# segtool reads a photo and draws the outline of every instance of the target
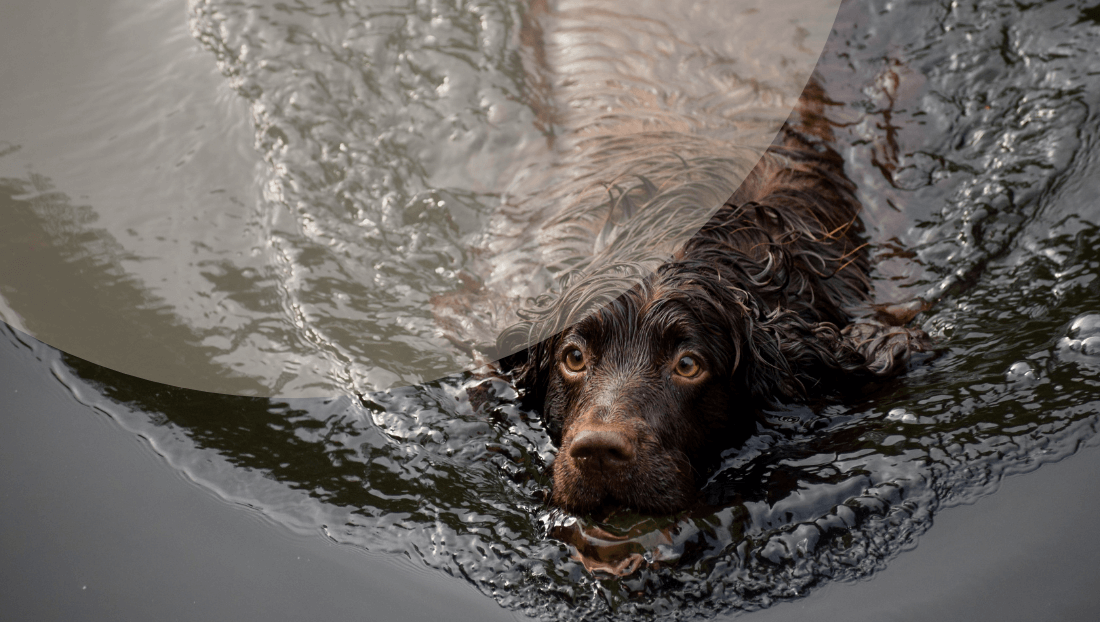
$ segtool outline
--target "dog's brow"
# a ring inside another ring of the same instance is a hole
[[[583,350],[587,350],[589,346],[589,341],[580,332],[574,331],[565,336],[561,341],[558,350],[560,350],[570,347],[577,347]]]
[[[669,333],[676,332],[681,334],[691,333],[696,323],[690,313],[678,303],[665,300],[663,301],[654,301],[645,308],[641,324],[647,328],[659,330],[663,337]]]

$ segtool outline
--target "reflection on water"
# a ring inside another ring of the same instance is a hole
[[[281,287],[281,305],[299,328],[285,355],[297,373],[277,387],[277,396],[325,395],[430,380],[512,352],[494,349],[500,332],[517,321],[517,306],[552,289],[562,273],[662,262],[728,198],[777,132],[810,74],[837,3],[799,2],[797,15],[758,0],[650,1],[617,4],[582,0],[555,2],[386,2],[250,5],[210,0],[191,4],[191,32],[216,58],[233,88],[248,100],[267,174],[264,183],[269,258]],[[255,362],[257,375],[271,378],[270,361],[239,343],[230,356]]]
[[[453,2],[412,1],[249,3],[197,0],[187,3],[185,24],[172,1],[92,0],[109,25],[88,35],[77,15],[53,30],[80,33],[88,76],[65,71],[84,57],[63,54],[65,35],[45,46],[13,27],[0,41],[47,50],[16,66],[37,73],[6,85],[0,120],[28,127],[0,138],[0,174],[26,186],[23,167],[31,166],[95,214],[95,237],[119,247],[109,254],[75,236],[47,236],[41,241],[71,256],[65,273],[12,245],[10,261],[60,281],[83,269],[77,256],[112,265],[176,318],[144,325],[126,308],[135,333],[147,334],[188,360],[173,370],[141,364],[126,340],[96,338],[117,323],[110,298],[89,298],[83,290],[53,294],[40,288],[3,295],[0,313],[50,344],[132,374],[186,387],[222,392],[287,396],[328,396],[421,382],[497,358],[496,338],[530,297],[545,294],[565,272],[661,262],[728,197],[774,136],[809,76],[839,1],[798,0],[781,8],[762,0],[688,0],[611,3],[588,0]],[[50,19],[50,11],[29,9],[27,21]],[[0,277],[0,289],[21,290]]]
[[[943,346],[943,355],[849,403],[795,406],[773,413],[744,449],[728,456],[704,489],[707,503],[670,518],[613,516],[599,523],[547,509],[545,466],[554,456],[536,415],[519,407],[508,383],[464,376],[352,398],[276,400],[222,396],[166,387],[63,356],[54,369],[75,393],[146,438],[174,465],[227,498],[255,506],[298,530],[322,530],[336,542],[405,556],[471,583],[505,606],[545,619],[703,618],[720,611],[750,610],[799,595],[820,582],[864,576],[881,568],[929,527],[936,511],[994,492],[1001,478],[1064,458],[1095,434],[1100,410],[1100,351],[1096,349],[1100,311],[1100,164],[1095,156],[1100,118],[1100,28],[1094,9],[1074,3],[892,6],[873,2],[844,5],[820,68],[836,106],[840,144],[860,189],[877,258],[877,293],[884,302],[924,294],[937,304],[917,319]],[[288,266],[330,275],[320,255],[303,252]],[[6,205],[18,206],[26,193],[8,183]],[[326,281],[335,289],[351,287],[351,279]]]
[[[76,205],[41,175],[30,175],[28,179],[0,178],[0,212],[4,221],[0,233],[0,263],[5,269],[0,287],[1,301],[24,311],[17,327],[32,334],[50,333],[75,353],[98,352],[97,363],[116,369],[142,369],[147,376],[189,378],[200,385],[208,381],[244,394],[262,392],[260,384],[229,369],[210,364],[218,350],[203,343],[197,328],[183,324],[171,304],[145,287],[141,280],[123,268],[125,262],[134,258],[110,233],[99,225],[97,213],[88,205]],[[98,350],[99,343],[113,343],[111,348]]]

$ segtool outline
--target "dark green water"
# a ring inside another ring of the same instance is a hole
[[[471,585],[509,610],[548,619],[669,617],[691,619],[764,607],[840,581],[869,576],[900,561],[943,509],[975,502],[996,491],[1002,478],[1065,459],[1094,440],[1100,409],[1100,168],[1096,155],[1100,104],[1100,16],[1087,2],[953,4],[868,2],[843,5],[819,66],[835,106],[839,145],[859,186],[877,262],[877,296],[885,302],[925,295],[937,304],[916,319],[942,346],[944,354],[851,403],[792,407],[770,419],[743,451],[729,456],[704,490],[713,506],[636,528],[630,535],[652,563],[626,579],[596,579],[551,532],[577,525],[544,507],[545,467],[553,452],[535,414],[519,409],[507,384],[492,383],[486,403],[471,404],[465,390],[480,381],[464,376],[353,397],[355,362],[297,376],[291,363],[266,381],[294,384],[304,377],[349,388],[342,397],[286,400],[208,394],[144,381],[62,354],[51,360],[54,375],[77,399],[151,445],[176,470],[226,499],[258,509],[268,519],[301,534],[320,533],[342,545],[410,561]],[[364,17],[344,5],[244,6],[195,2],[188,25],[203,47],[188,48],[224,60],[224,41],[247,41],[250,55],[238,73],[225,72],[233,94],[263,104],[266,93],[290,101],[300,79],[319,85],[344,70],[338,48],[320,48],[302,25],[319,18],[330,31],[354,33]],[[0,210],[41,236],[4,241],[6,247],[73,237],[90,238],[85,255],[60,253],[52,260],[75,273],[96,269],[113,292],[172,326],[172,297],[145,285],[126,266],[139,265],[82,196],[67,194],[63,183],[17,171],[0,180]],[[373,281],[370,275],[347,273],[298,241],[278,271],[250,273],[229,259],[207,264],[198,304],[231,311],[212,315],[211,325],[253,322],[264,335],[264,313],[285,301],[281,287],[333,299]],[[320,95],[287,115],[268,105],[266,117],[253,119],[262,153],[278,147],[262,142],[272,126],[310,118],[321,128],[357,114]],[[323,150],[287,153],[285,186],[309,195],[318,188],[286,179],[326,178],[330,155]],[[232,369],[232,348],[197,330],[219,364]],[[269,334],[290,330],[290,340],[314,337],[286,322],[273,322]],[[427,213],[426,228],[440,226],[439,240],[454,233]],[[493,6],[500,16],[520,14],[508,3]],[[167,366],[174,353],[149,357]],[[48,158],[33,164],[47,176]],[[249,69],[268,82],[250,83]],[[608,527],[627,530],[633,518]]]

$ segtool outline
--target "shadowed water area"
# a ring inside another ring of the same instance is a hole
[[[1094,439],[1100,408],[1100,168],[1096,157],[1100,102],[1100,8],[1074,2],[977,4],[852,2],[843,4],[817,69],[835,105],[829,111],[851,178],[857,183],[875,259],[876,299],[895,304],[919,297],[934,303],[913,320],[936,340],[940,355],[848,402],[796,405],[769,414],[743,450],[730,452],[704,488],[705,503],[674,517],[568,517],[546,507],[546,467],[554,453],[535,413],[522,409],[508,383],[466,375],[385,391],[354,392],[357,377],[383,372],[356,368],[356,352],[313,377],[287,366],[286,387],[296,382],[346,383],[343,397],[286,400],[227,396],[180,389],[127,376],[67,355],[55,356],[54,371],[76,396],[146,439],[174,466],[224,497],[255,508],[298,531],[323,533],[338,543],[408,558],[472,584],[507,608],[545,619],[699,619],[721,612],[752,610],[798,596],[822,582],[864,577],[882,568],[929,528],[937,511],[992,494],[1002,477],[1065,458]],[[530,134],[478,135],[486,161],[448,162],[446,149],[434,151],[432,170],[457,176],[449,182],[408,186],[423,174],[368,179],[390,169],[369,166],[371,149],[355,150],[356,166],[340,165],[349,136],[410,154],[462,125],[461,114],[443,124],[425,108],[422,126],[379,131],[369,120],[391,98],[414,93],[396,69],[376,84],[360,83],[312,33],[320,22],[350,34],[370,21],[344,4],[300,3],[265,7],[199,1],[191,5],[190,32],[217,57],[235,92],[248,98],[261,153],[272,168],[258,174],[264,193],[281,193],[285,206],[307,205],[313,183],[346,190],[348,218],[317,221],[318,238],[281,232],[277,220],[255,225],[284,249],[283,274],[259,277],[234,261],[212,262],[206,274],[215,304],[258,309],[292,300],[331,305],[326,330],[337,330],[339,302],[359,296],[401,298],[400,289],[367,287],[415,264],[351,261],[369,249],[359,228],[340,239],[340,227],[367,227],[354,210],[375,204],[401,223],[376,227],[379,237],[401,234],[424,255],[416,270],[431,275],[444,252],[433,245],[476,227],[477,209],[462,223],[432,205],[483,201],[477,175],[504,165],[494,160],[527,140],[543,140],[535,115],[501,95],[499,115],[517,114]],[[39,175],[0,180],[3,218],[27,218],[44,236],[97,236],[90,210]],[[380,46],[412,60],[417,44],[467,32],[460,24],[519,24],[523,7],[503,3],[458,9],[425,5],[380,12],[406,25]],[[148,313],[170,312],[124,271],[126,251],[102,235],[104,255],[121,259],[90,264],[109,274],[117,295],[133,296]],[[311,152],[280,150],[292,120],[330,137]],[[331,111],[309,93],[359,88],[365,94],[332,99],[376,102],[377,107]],[[235,54],[264,57],[255,76],[233,71]],[[510,50],[506,31],[482,30],[487,49]],[[404,193],[392,211],[371,184]],[[260,95],[286,88],[283,114]],[[616,577],[598,569],[623,568],[624,559],[633,572]],[[281,325],[296,340],[317,335]],[[234,350],[208,337],[202,347]],[[336,245],[310,246],[325,235]],[[412,352],[439,352],[400,342]],[[395,313],[392,322],[420,322]],[[34,236],[4,243],[35,244]]]

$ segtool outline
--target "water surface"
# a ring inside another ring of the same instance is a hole
[[[800,1],[794,17],[761,0],[623,3],[465,2],[260,3],[99,0],[71,14],[57,0],[24,10],[12,27],[0,162],[9,212],[5,261],[17,268],[0,279],[0,318],[52,345],[115,370],[178,386],[229,394],[324,397],[429,381],[502,356],[495,342],[530,299],[553,290],[562,274],[609,265],[650,266],[660,263],[728,197],[777,132],[815,64],[839,3]],[[19,23],[46,31],[21,46]]]
[[[400,556],[468,583],[509,610],[547,619],[694,618],[759,609],[833,582],[871,576],[912,546],[944,508],[972,503],[996,490],[1002,478],[1067,458],[1095,436],[1100,403],[1100,165],[1096,159],[1100,103],[1100,24],[1095,7],[1067,1],[1033,5],[860,2],[843,5],[818,68],[836,105],[829,114],[839,123],[838,144],[860,189],[876,263],[876,294],[881,302],[902,302],[919,295],[935,304],[914,320],[936,339],[942,355],[848,403],[797,405],[772,414],[743,451],[730,454],[705,488],[708,505],[665,519],[623,516],[603,525],[553,512],[543,504],[552,449],[535,413],[520,408],[508,383],[461,376],[384,391],[355,392],[355,356],[311,374],[282,362],[287,377],[240,374],[242,389],[339,381],[346,390],[338,397],[287,399],[235,397],[179,389],[116,373],[69,355],[58,359],[54,372],[76,397],[148,441],[174,467],[225,498],[257,508],[281,525],[372,552]],[[297,237],[281,276],[232,268],[237,259],[211,263],[205,278],[211,325],[255,320],[256,309],[279,309],[290,286],[332,302],[358,287],[379,275],[348,271],[332,258],[332,248],[355,253],[352,243],[311,250]],[[194,3],[189,25],[208,50],[217,49],[206,31],[228,35],[276,32],[291,39],[257,36],[247,49],[307,42],[285,62],[314,62],[333,72],[307,30],[292,26],[316,8],[322,23],[340,23],[343,14],[303,4],[280,8],[230,7],[238,22],[218,21],[216,3]],[[22,173],[4,179],[3,206],[18,217],[35,213],[41,236],[94,235],[81,195],[50,189],[50,180]],[[123,269],[133,259],[97,263],[116,294],[145,301],[144,311],[173,326],[168,294],[155,299]],[[584,565],[609,548],[592,545],[596,528],[621,539],[614,554],[638,554],[644,563],[627,578],[591,574]],[[327,158],[344,157],[321,148],[287,164],[290,178],[310,172],[325,180]],[[264,333],[310,339],[298,324],[258,322]],[[425,207],[423,230],[458,235]],[[264,184],[264,192],[312,192],[309,183]],[[267,352],[261,342],[243,344],[200,341],[223,354],[241,346]],[[308,100],[294,118],[326,117]],[[431,201],[474,200],[475,188]],[[105,256],[127,257],[102,236]],[[279,132],[260,150],[278,150]],[[246,75],[232,88],[251,93]],[[61,255],[51,260],[69,266],[74,258]],[[4,243],[36,243],[34,236]],[[255,230],[278,234],[275,224]]]

